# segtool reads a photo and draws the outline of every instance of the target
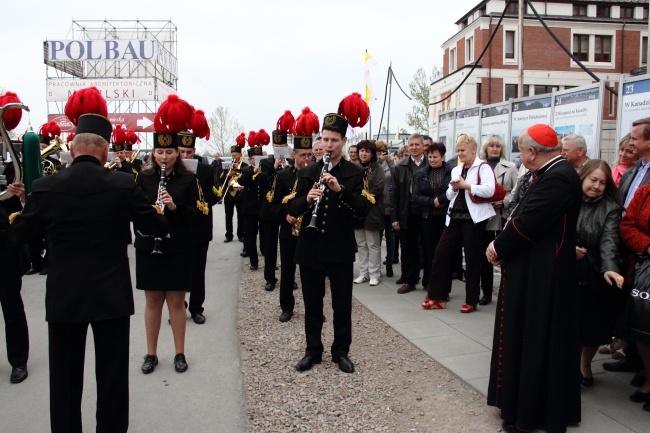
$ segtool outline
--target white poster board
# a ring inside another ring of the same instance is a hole
[[[275,159],[280,159],[284,158],[285,160],[289,158],[290,158],[292,150],[290,147],[286,146],[274,146],[273,149],[273,154]]]
[[[643,118],[650,117],[650,75],[646,75],[641,76],[622,78],[619,88],[619,97],[617,127],[617,143],[620,143],[621,137],[630,132],[633,122]]]
[[[439,113],[438,122],[438,134],[437,141],[442,142],[445,146],[447,150],[447,155],[449,155],[447,158],[454,156],[452,150],[455,142],[454,140],[455,110],[448,111]]]
[[[475,106],[456,110],[455,133],[455,140],[462,134],[471,136],[478,142],[480,138],[481,110],[481,106]]]
[[[587,157],[592,158],[600,158],[600,135],[602,119],[602,102],[604,82],[601,82],[554,93],[553,116],[553,126],[560,139],[570,134],[579,134],[584,137],[587,145]]]
[[[480,147],[484,139],[488,135],[496,135],[501,137],[505,143],[504,152],[507,157],[510,147],[508,145],[510,141],[510,119],[511,105],[509,101],[501,103],[484,106],[481,109],[481,124],[480,128],[481,134],[481,138],[478,142],[479,146],[478,152],[480,153]]]
[[[541,123],[551,125],[552,123],[552,94],[544,94],[526,98],[521,98],[512,100],[511,128],[510,145],[508,151],[510,160],[518,163],[519,156],[518,139],[522,132],[533,125]]]

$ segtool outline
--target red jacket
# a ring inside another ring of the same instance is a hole
[[[650,184],[638,188],[633,198],[627,207],[625,216],[621,220],[620,227],[621,237],[625,244],[635,253],[642,254],[647,250],[650,245]]]

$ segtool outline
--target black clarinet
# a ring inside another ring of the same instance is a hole
[[[156,206],[160,207],[161,214],[165,214],[164,213],[165,206],[161,199],[161,194],[166,188],[166,165],[164,162],[161,166],[161,177],[159,183],[158,194],[156,202]],[[162,239],[158,237],[154,237],[154,246],[151,254],[163,254],[162,249],[161,251],[160,246]]]
[[[317,217],[319,206],[322,197],[322,196],[317,197],[314,203],[311,219],[309,224],[306,228],[306,230],[314,232],[318,231],[317,224]],[[330,160],[331,155],[328,151],[322,158],[323,162],[323,166],[319,181],[317,186],[320,191],[324,191],[326,186],[323,180],[323,176],[328,173],[328,168]]]

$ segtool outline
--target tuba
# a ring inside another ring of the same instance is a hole
[[[4,114],[7,110],[17,108],[23,109],[27,111],[30,111],[28,107],[20,103],[11,103],[0,107],[0,132],[6,147],[7,151],[10,155],[15,172],[15,182],[23,182],[23,172],[21,163],[16,150],[13,146],[13,144],[7,132],[4,121]],[[13,196],[13,194],[6,190],[1,192],[0,193],[0,200],[5,200]]]
[[[51,155],[58,152],[63,151],[67,151],[67,146],[59,136],[56,136],[53,142],[41,151],[42,166],[43,170],[43,175],[46,176],[54,174],[57,172],[55,164],[51,161],[46,158]]]

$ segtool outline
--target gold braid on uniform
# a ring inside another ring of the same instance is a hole
[[[296,190],[298,181],[298,177],[296,177],[296,179],[293,185],[291,192],[282,199],[282,204],[286,204],[291,200],[295,198],[296,194]]]
[[[375,204],[376,200],[374,194],[373,194],[369,192],[368,183],[368,176],[372,173],[369,167],[368,167],[364,169],[363,185],[362,196],[366,198],[371,204]]]
[[[18,216],[22,214],[22,211],[18,211],[20,212],[15,212],[10,214],[8,218],[10,224],[12,224]]]
[[[198,209],[205,215],[209,215],[209,207],[207,203],[204,199],[204,195],[200,184],[197,178],[196,181],[199,195],[199,199],[196,204],[197,208]]]
[[[273,201],[275,192],[276,183],[277,179],[277,174],[274,178],[272,186],[269,192],[267,192],[266,197],[267,201],[270,203]]]

